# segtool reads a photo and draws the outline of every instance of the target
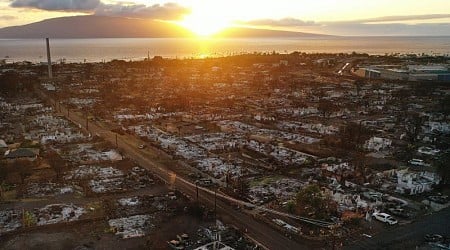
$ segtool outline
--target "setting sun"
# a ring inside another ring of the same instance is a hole
[[[181,20],[181,25],[187,28],[195,33],[199,36],[210,36],[215,34],[230,26],[232,21],[228,19],[219,15],[215,15],[210,12],[201,10],[197,10],[193,12],[182,21]]]
[[[213,35],[219,32],[223,29],[227,27],[228,27],[228,23],[224,22],[211,22],[205,19],[198,18],[192,17],[194,18],[188,18],[182,22],[182,25],[189,29],[195,33],[200,36],[208,36]]]

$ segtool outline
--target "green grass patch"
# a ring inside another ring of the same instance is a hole
[[[250,187],[261,186],[265,185],[270,184],[279,180],[283,178],[284,177],[280,176],[274,175],[276,176],[269,176],[256,179],[252,180],[249,184]]]

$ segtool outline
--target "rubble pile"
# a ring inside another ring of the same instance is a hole
[[[25,191],[24,192],[23,196],[26,197],[37,197],[56,196],[54,195],[73,193],[74,191],[73,187],[69,185],[63,185],[55,183],[49,182],[47,183],[32,183],[28,184]]]
[[[65,177],[66,180],[73,181],[89,180],[88,184],[92,191],[96,193],[104,193],[144,188],[155,183],[149,172],[139,167],[134,167],[131,171],[126,174],[122,171],[116,168],[93,165],[82,165],[68,173]]]
[[[22,213],[18,211],[11,209],[9,210],[0,210],[0,235],[4,234],[4,233],[13,231],[21,227],[22,225],[21,221]]]
[[[105,149],[101,151],[94,149],[95,144],[87,143],[82,144],[77,144],[75,148],[70,148],[67,154],[63,157],[68,160],[74,162],[84,163],[85,164],[95,162],[102,162],[107,161],[112,162],[119,161],[123,159],[122,155],[114,149]]]
[[[110,219],[108,222],[109,226],[115,231],[115,235],[119,236],[124,239],[128,238],[132,238],[145,236],[148,231],[155,226],[149,222],[153,217],[149,215],[135,215],[133,216],[114,219]]]
[[[78,220],[80,216],[86,213],[85,209],[81,207],[76,206],[72,204],[68,205],[69,204],[51,204],[37,210],[35,214],[37,219],[37,225],[41,225],[54,224],[62,222],[73,221]]]

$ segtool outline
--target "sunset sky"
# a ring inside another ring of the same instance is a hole
[[[278,0],[274,1],[264,0],[177,0],[165,1],[131,0],[120,1],[110,0],[0,0],[0,27],[26,24],[54,17],[94,14],[100,15],[155,19],[179,23],[201,35],[208,35],[216,32],[223,28],[235,25],[275,29],[343,35],[450,35],[450,0],[321,0]]]

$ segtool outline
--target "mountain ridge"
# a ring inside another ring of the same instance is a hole
[[[194,37],[195,35],[192,31],[173,23],[154,20],[136,19],[121,17],[88,15],[84,16],[78,16],[62,17],[47,19],[37,22],[24,25],[6,27],[0,29],[0,38],[42,38],[46,37],[59,38],[177,38]],[[215,36],[228,38],[275,37],[305,37],[328,36],[318,34],[276,30],[249,28],[232,27],[226,29]]]

